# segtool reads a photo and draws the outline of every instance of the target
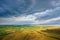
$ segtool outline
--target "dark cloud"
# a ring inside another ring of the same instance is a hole
[[[37,19],[35,20],[47,20],[53,18],[60,17],[60,8],[56,8],[51,10],[53,12],[46,12],[46,15],[42,16],[37,16]]]
[[[59,22],[60,22],[60,18],[59,17],[60,17],[60,2],[56,0],[0,0],[0,24],[31,24],[33,21],[36,21],[38,23],[38,22],[41,22],[40,24],[43,23],[43,24],[47,22],[48,24],[55,24],[55,23],[58,24],[59,23],[60,24]],[[21,21],[16,21],[16,20],[20,20],[21,17],[23,21],[22,22]],[[32,19],[32,21],[29,21],[28,19]],[[24,19],[27,19],[28,21],[25,21]],[[54,21],[56,17],[56,21]],[[57,10],[56,8],[58,8]],[[18,19],[16,19],[17,17]],[[34,18],[36,18],[34,19]],[[15,19],[13,20],[13,19]],[[30,15],[30,16],[29,15]],[[11,19],[12,19],[12,20]],[[14,20],[15,20],[15,21]],[[59,21],[58,21],[59,20]],[[14,21],[14,22],[13,21]],[[41,21],[42,21],[42,22]],[[53,21],[53,22],[52,21]]]
[[[51,6],[50,2],[53,0],[0,0],[0,17],[5,17],[16,16],[24,14],[31,14],[35,12],[38,12],[40,9],[40,12],[42,8],[44,10],[49,9],[54,7],[52,6]]]
[[[25,12],[29,11],[32,6],[33,2],[32,4],[32,0],[0,0],[0,17],[11,16],[24,14]]]

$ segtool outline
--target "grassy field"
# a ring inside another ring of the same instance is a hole
[[[60,26],[46,26],[34,25],[14,25],[16,26],[12,25],[0,25],[0,40],[60,40]]]

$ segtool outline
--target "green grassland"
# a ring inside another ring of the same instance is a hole
[[[60,26],[47,26],[35,25],[0,25],[0,40],[60,40]]]

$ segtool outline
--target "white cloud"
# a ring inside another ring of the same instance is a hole
[[[0,18],[1,20],[0,19],[0,24],[2,24],[8,22],[18,22],[29,21],[34,22],[31,24],[44,24],[52,22],[59,20],[60,20],[60,17],[53,18],[45,20],[36,20],[38,15],[39,17],[44,16],[48,14],[49,15],[57,10],[59,10],[60,8],[60,7],[58,7],[56,8],[47,10],[40,12],[28,15],[15,17],[5,18]]]
[[[44,24],[49,23],[60,20],[60,17],[55,17],[57,18],[53,18],[46,20],[38,20],[33,23],[34,24]]]
[[[36,19],[36,17],[32,15],[28,15],[28,16],[17,17],[13,17],[14,21],[32,21]]]
[[[33,22],[37,20],[34,20],[38,17],[36,16],[41,16],[45,15],[49,12],[52,12],[50,10],[46,10],[46,11],[35,13],[30,15],[20,16],[16,17],[4,18],[0,18],[1,20],[0,21],[11,22],[17,22],[20,21],[18,22],[25,21],[33,21]]]
[[[55,0],[51,2],[51,5],[56,7],[59,6],[60,6],[60,0]]]
[[[2,22],[2,19],[4,21],[8,21],[6,22],[10,21],[14,22],[18,21],[16,22],[21,21],[31,21],[35,19],[35,17],[31,15],[27,16],[23,16],[21,17],[19,16],[20,17],[16,17],[6,18],[0,18]]]
[[[43,16],[47,14],[48,14],[54,10],[48,9],[50,10],[47,10],[40,12],[33,14],[37,16],[40,15],[38,16]]]

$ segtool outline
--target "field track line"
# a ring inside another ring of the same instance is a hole
[[[60,38],[55,37],[51,36],[48,35],[38,31],[35,31],[46,36],[52,38],[59,40],[60,40]]]

